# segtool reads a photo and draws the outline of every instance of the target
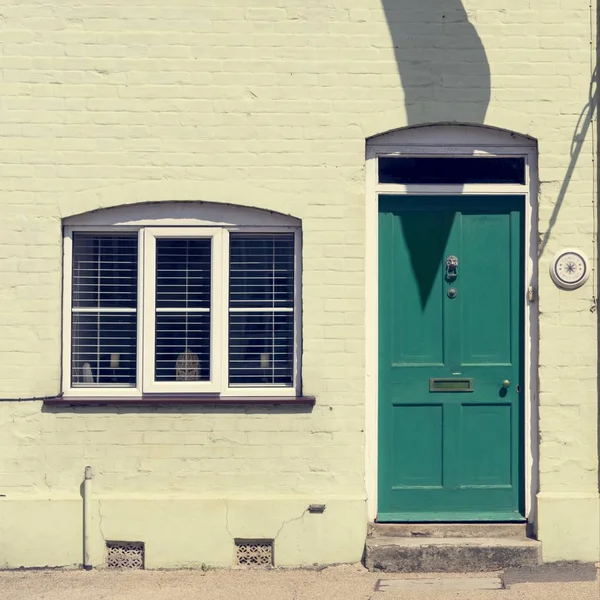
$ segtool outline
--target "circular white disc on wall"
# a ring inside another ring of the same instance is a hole
[[[561,288],[569,290],[581,287],[588,279],[590,272],[588,261],[585,255],[579,250],[567,248],[556,254],[550,266],[550,275],[556,285]]]

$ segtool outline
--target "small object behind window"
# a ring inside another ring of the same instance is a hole
[[[186,347],[183,353],[180,353],[176,361],[176,381],[197,381],[199,378],[199,360],[198,355],[192,352]]]
[[[82,372],[83,382],[86,383],[94,383],[94,380],[90,363],[89,362],[85,362],[82,367]]]

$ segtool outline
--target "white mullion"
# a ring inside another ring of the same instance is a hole
[[[221,291],[221,305],[223,308],[221,318],[221,328],[222,334],[220,358],[221,360],[221,389],[224,390],[229,387],[229,339],[230,335],[229,330],[230,319],[229,315],[231,311],[229,304],[230,263],[230,232],[224,229],[221,237],[222,241],[221,272],[222,272]]]
[[[168,307],[166,308],[156,308],[155,311],[157,313],[180,313],[184,314],[193,313],[210,313],[212,309],[206,308],[184,308],[186,307],[172,308]]]
[[[268,307],[265,308],[261,307],[251,307],[247,308],[241,307],[228,308],[230,313],[240,313],[244,312],[253,313],[279,313],[294,312],[294,307],[276,307],[272,308]]]
[[[138,232],[138,254],[137,275],[138,279],[137,284],[137,304],[136,308],[137,312],[136,359],[136,371],[135,388],[141,395],[143,388],[144,356],[145,356],[144,337],[144,327],[146,316],[144,308],[145,306],[145,271],[144,266],[146,262],[145,257],[145,238],[144,231],[140,229]]]
[[[211,275],[210,336],[210,378],[211,388],[215,391],[220,391],[222,384],[222,360],[223,330],[221,321],[223,313],[222,307],[223,299],[222,285],[223,277],[222,269],[223,253],[223,230],[216,231],[212,237],[211,250]]]
[[[300,228],[297,226],[230,226],[225,229],[231,233],[245,233],[249,234],[258,233],[270,234],[287,233],[295,233]]]
[[[72,313],[98,313],[133,313],[137,312],[137,308],[128,308],[106,307],[72,307]]]
[[[377,184],[375,191],[377,193],[384,194],[441,195],[439,196],[448,195],[473,194],[492,196],[496,195],[519,194],[527,195],[529,186],[517,184]]]
[[[156,238],[149,229],[144,229],[143,234],[144,255],[143,266],[143,317],[142,321],[143,325],[143,354],[141,378],[143,391],[151,390],[154,379],[155,345],[156,344],[155,305],[156,284],[155,280],[156,252]]]
[[[443,147],[438,143],[431,144],[404,144],[400,146],[387,144],[370,145],[368,159],[383,157],[422,157],[445,158],[459,157],[470,158],[496,158],[522,156],[530,152],[535,145],[528,146],[521,144],[516,144],[512,146],[483,143],[478,144],[466,143],[455,143]],[[377,184],[377,179],[373,182]]]
[[[294,287],[293,306],[294,316],[293,339],[293,380],[292,389],[298,394],[302,394],[301,383],[301,366],[302,344],[302,325],[301,321],[302,283],[301,277],[302,269],[302,245],[301,230],[294,231]]]
[[[72,366],[71,362],[72,334],[72,283],[73,261],[73,246],[72,231],[65,229],[63,240],[63,290],[62,333],[63,337],[62,374],[62,392],[64,393],[72,387]]]

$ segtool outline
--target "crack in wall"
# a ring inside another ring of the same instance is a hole
[[[283,523],[275,535],[273,539],[276,540],[286,526],[296,521],[303,520],[304,516],[308,512],[308,508],[304,509],[301,515],[285,521]]]
[[[284,520],[274,536],[273,539],[275,541],[281,533],[284,528],[292,523],[297,521],[302,520],[308,511],[307,507],[300,515],[287,520]],[[225,516],[225,528],[227,532],[231,539],[235,541],[235,537],[230,529],[229,518],[229,509],[228,502],[224,500]],[[100,512],[100,502],[99,504],[99,514]]]
[[[235,539],[229,528],[229,518],[228,513],[229,515],[229,510],[227,501],[224,501],[225,511],[225,525],[227,533],[228,533],[232,540],[236,540]]]
[[[106,541],[106,537],[103,530],[103,520],[104,518],[102,514],[101,507],[101,503],[98,499],[97,501],[99,520],[99,531],[105,543]]]

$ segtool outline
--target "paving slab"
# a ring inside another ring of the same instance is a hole
[[[434,590],[439,591],[456,591],[497,590],[503,589],[503,583],[501,577],[463,577],[457,578],[437,577],[435,578],[411,579],[383,579],[378,581],[375,590],[379,592],[392,591],[430,591]]]
[[[419,588],[396,588],[388,587],[387,591],[375,591],[379,579],[396,580],[483,578],[499,577],[501,573],[447,574],[383,574],[370,573],[361,565],[345,565],[321,570],[211,570],[204,572],[195,570],[122,572],[116,571],[0,571],[0,600],[276,600],[598,600],[600,596],[599,581],[515,583],[507,590],[463,589],[436,589],[429,585]]]
[[[587,581],[597,581],[597,568],[595,564],[590,563],[564,562],[562,563],[549,563],[534,567],[524,567],[507,569],[503,575],[503,582],[508,586],[520,583],[553,583]]]

